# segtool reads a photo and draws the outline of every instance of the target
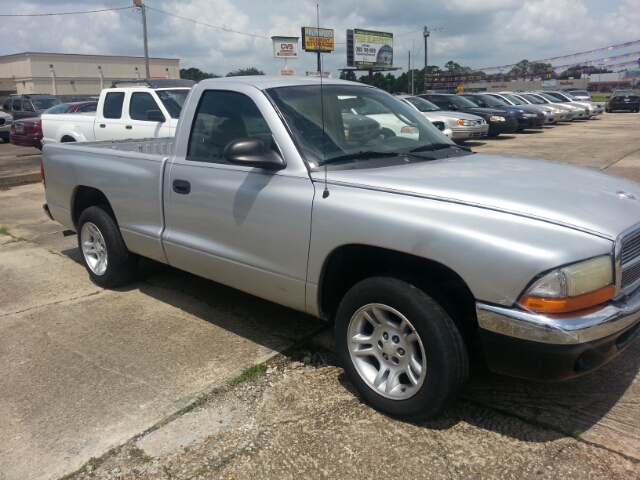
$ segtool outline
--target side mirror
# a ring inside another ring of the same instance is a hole
[[[222,155],[223,159],[232,164],[262,168],[274,170],[280,170],[285,168],[286,164],[284,160],[279,154],[271,150],[266,152],[265,146],[262,140],[254,138],[239,138],[228,143],[224,149]]]
[[[146,119],[149,121],[165,123],[166,119],[165,117],[160,110],[148,110],[146,113]]]

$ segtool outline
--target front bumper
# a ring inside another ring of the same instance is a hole
[[[42,133],[28,133],[24,135],[20,135],[10,134],[10,143],[16,145],[20,146],[33,147],[41,149],[42,147]]]
[[[631,295],[598,309],[561,315],[543,315],[527,312],[519,309],[476,303],[480,337],[487,362],[492,371],[522,378],[545,381],[561,380],[578,376],[600,367],[615,357],[640,333],[640,288]]]
[[[506,117],[506,121],[500,121],[496,122],[490,121],[486,121],[489,125],[488,135],[496,135],[502,133],[513,133],[517,131],[519,127],[518,120],[514,117]]]
[[[489,124],[481,124],[483,125],[466,126],[462,126],[450,127],[453,133],[452,140],[461,140],[473,138],[482,138],[486,137],[489,129]]]
[[[523,130],[529,128],[529,129],[534,128],[543,128],[546,119],[542,116],[537,117],[517,117],[518,125],[518,130]]]

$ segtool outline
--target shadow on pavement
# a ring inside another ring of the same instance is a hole
[[[464,422],[524,441],[544,442],[569,435],[585,437],[584,433],[589,431],[587,440],[600,443],[635,458],[640,458],[640,381],[634,382],[640,370],[640,340],[636,339],[626,350],[604,367],[576,379],[553,383],[539,383],[490,373],[484,367],[476,368],[462,397],[436,419],[418,424],[428,429],[448,429],[460,422]],[[142,258],[137,282],[123,290],[133,289],[260,345],[282,352],[296,340],[324,329],[328,324],[313,317],[154,261]],[[505,420],[503,415],[485,414],[485,408],[510,415],[548,428],[532,439],[530,429],[507,428],[504,424],[521,420]],[[62,252],[76,262],[81,263],[79,251],[75,249]],[[344,388],[358,396],[343,373],[339,378]],[[324,363],[328,365],[340,366],[334,354],[327,354]],[[518,432],[529,432],[522,437]]]

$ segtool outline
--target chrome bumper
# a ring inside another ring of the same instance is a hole
[[[640,320],[640,288],[632,294],[618,301],[612,302],[598,310],[573,316],[569,314],[559,315],[541,315],[513,308],[508,308],[476,302],[476,309],[479,327],[485,330],[511,337],[541,343],[560,345],[576,345],[601,339],[622,331]]]

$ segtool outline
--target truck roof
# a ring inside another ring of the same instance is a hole
[[[216,85],[233,82],[235,84],[242,83],[253,86],[259,89],[265,89],[277,87],[312,85],[320,85],[321,79],[317,77],[287,76],[280,76],[274,75],[270,76],[264,75],[259,75],[255,76],[247,76],[225,77],[201,80],[198,84],[207,87],[215,88]],[[322,78],[322,85],[337,84],[346,85],[370,86],[363,84],[344,80],[330,79]]]

